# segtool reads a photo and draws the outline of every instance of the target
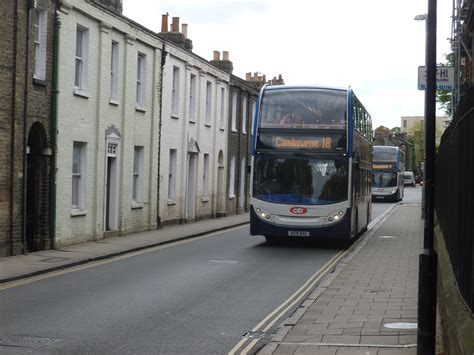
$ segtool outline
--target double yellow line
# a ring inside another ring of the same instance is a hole
[[[292,295],[251,330],[253,332],[268,332],[275,324],[279,320],[293,307],[307,295],[328,271],[332,269],[339,261],[350,249],[345,250],[341,250],[332,258],[319,270],[314,274]],[[248,354],[251,349],[256,345],[259,339],[255,339],[243,338],[239,343],[234,346],[229,353],[229,355],[233,355],[238,353],[239,349],[243,349],[238,354]]]

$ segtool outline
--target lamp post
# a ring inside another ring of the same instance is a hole
[[[424,216],[424,244],[419,257],[419,276],[418,311],[417,354],[435,354],[436,326],[436,315],[437,255],[434,249],[434,188],[435,166],[435,126],[436,104],[436,44],[437,0],[428,0],[428,15],[420,15],[414,18],[421,20],[426,19],[426,69],[427,83],[425,93],[425,111],[424,115],[425,153],[424,186],[425,191]]]

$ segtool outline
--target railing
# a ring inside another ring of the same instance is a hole
[[[435,208],[453,269],[460,292],[469,309],[474,313],[474,283],[473,266],[474,258],[473,254],[474,244],[474,166],[474,89],[472,88],[462,96],[452,122],[443,135],[437,156],[435,184]]]

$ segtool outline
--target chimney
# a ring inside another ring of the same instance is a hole
[[[184,24],[183,22],[182,27],[182,33],[184,36],[184,38],[187,38],[188,26],[188,24]]]
[[[218,51],[214,51],[213,58],[214,59],[210,61],[211,64],[220,69],[228,73],[232,74],[233,68],[233,64],[229,59],[229,52],[227,51],[223,51],[223,58],[221,61],[220,56],[220,52]]]
[[[179,17],[173,17],[172,20],[172,25],[171,23],[172,28],[172,32],[179,32]]]
[[[161,32],[167,32],[168,30],[168,13],[162,15],[162,25]]]
[[[248,81],[251,81],[252,80],[252,76],[251,72],[247,72],[249,73],[246,73],[246,79],[244,80]]]
[[[123,8],[122,4],[122,0],[93,0],[91,1],[100,5],[117,14],[122,14]]]

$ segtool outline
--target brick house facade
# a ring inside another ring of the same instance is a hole
[[[3,38],[0,44],[0,93],[0,163],[3,168],[0,173],[0,256],[13,255],[51,248],[51,175],[53,168],[53,142],[51,138],[53,116],[52,109],[55,0],[38,0],[35,9],[29,0],[0,1],[0,29]]]

